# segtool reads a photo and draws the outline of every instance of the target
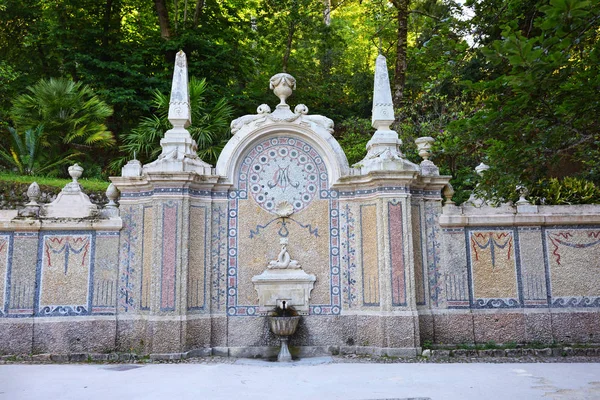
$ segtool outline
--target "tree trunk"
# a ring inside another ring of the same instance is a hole
[[[331,22],[331,15],[330,17],[331,9],[331,0],[323,0],[324,9],[323,10],[323,19],[325,26],[329,26]]]
[[[398,30],[397,35],[397,56],[395,66],[395,72],[392,90],[393,103],[395,108],[399,108],[402,104],[404,92],[407,66],[407,45],[408,23],[409,8],[410,0],[392,0],[392,3],[396,9],[397,13],[397,25]]]
[[[106,48],[108,46],[109,40],[110,30],[110,26],[112,15],[112,8],[113,0],[107,0],[106,3],[104,15],[104,21],[102,43],[102,47]]]
[[[171,31],[170,27],[168,9],[167,10],[166,0],[155,0],[155,5],[159,21],[159,25],[161,30],[161,38],[168,40],[171,38]]]
[[[178,4],[178,0],[174,0],[174,21],[175,29],[176,33],[178,29],[178,17],[179,13]]]
[[[283,59],[282,64],[282,72],[287,72],[287,68],[292,45],[293,41],[293,38],[295,31],[296,22],[292,20],[290,23],[288,31],[288,35],[286,44],[286,48]]]
[[[194,15],[194,27],[197,27],[199,22],[200,17],[202,13],[205,4],[205,0],[197,0]]]

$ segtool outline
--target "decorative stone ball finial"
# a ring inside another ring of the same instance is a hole
[[[428,160],[430,156],[431,152],[431,147],[435,140],[431,137],[420,137],[415,140],[415,144],[417,145],[419,157],[420,155],[424,160]]]
[[[41,195],[41,191],[39,186],[37,182],[33,182],[29,187],[27,191],[27,195],[30,202],[25,205],[27,206],[38,206],[37,200],[39,199]]]
[[[484,172],[488,170],[489,170],[490,167],[482,162],[475,168],[476,173],[480,176],[483,176]]]
[[[80,178],[81,177],[83,172],[83,168],[76,163],[75,164],[69,167],[68,170],[69,174],[72,178],[73,179],[73,183],[78,184],[78,178]]]
[[[270,78],[270,89],[272,89],[274,93],[280,100],[279,106],[283,106],[287,105],[286,100],[292,93],[292,91],[296,89],[296,81],[294,77],[289,74],[285,73],[279,73]]]

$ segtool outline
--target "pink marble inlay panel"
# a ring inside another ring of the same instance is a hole
[[[388,206],[389,220],[390,254],[392,271],[392,303],[396,306],[406,305],[405,265],[404,259],[403,246],[402,211],[402,207],[401,203],[394,204],[390,202]]]

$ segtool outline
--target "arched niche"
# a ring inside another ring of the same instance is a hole
[[[216,174],[225,178],[225,182],[237,187],[238,171],[245,155],[256,143],[272,137],[295,137],[309,143],[322,157],[328,172],[328,186],[330,187],[338,181],[340,177],[349,175],[350,170],[347,159],[341,147],[335,138],[324,128],[315,124],[301,125],[302,123],[276,123],[251,129],[243,129],[231,138],[221,153],[216,165]]]

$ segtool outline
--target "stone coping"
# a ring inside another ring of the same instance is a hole
[[[518,213],[514,214],[499,213],[499,214],[451,214],[444,213],[439,216],[439,225],[443,228],[453,227],[482,226],[539,226],[562,225],[587,225],[600,224],[600,207],[596,207],[595,212],[579,213],[571,213],[567,214],[568,210],[555,209],[556,212],[542,212],[527,214]]]
[[[121,230],[123,223],[120,217],[114,217],[106,219],[102,218],[69,218],[41,219],[25,218],[21,219],[3,218],[0,214],[0,231],[31,232],[54,230],[64,231],[67,230],[85,230],[108,231],[117,231]]]

